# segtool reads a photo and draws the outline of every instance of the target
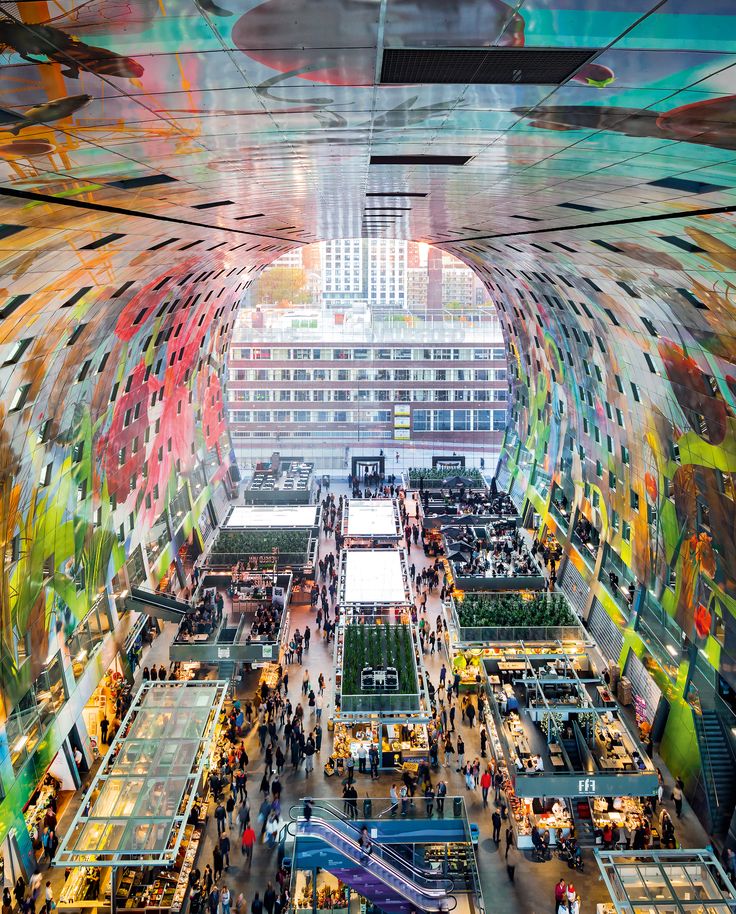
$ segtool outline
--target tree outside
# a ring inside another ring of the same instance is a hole
[[[255,294],[255,303],[259,305],[264,304],[278,304],[282,303],[295,304],[304,304],[312,301],[308,290],[306,270],[299,267],[273,266],[263,271],[257,280]]]

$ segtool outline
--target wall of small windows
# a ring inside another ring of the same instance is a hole
[[[505,410],[487,410],[483,409],[465,410],[426,410],[420,409],[412,411],[412,428],[414,432],[428,432],[437,431],[441,432],[458,431],[501,431],[505,429],[507,415]]]

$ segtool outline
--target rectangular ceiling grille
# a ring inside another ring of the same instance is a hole
[[[424,198],[428,196],[427,192],[414,192],[392,191],[388,191],[384,192],[367,192],[366,197],[374,198],[377,197],[388,197],[399,198],[403,197],[410,198]]]
[[[577,69],[600,53],[600,49],[582,48],[528,48],[419,49],[384,49],[380,82],[386,84],[560,84],[571,77]]]
[[[470,160],[471,156],[433,155],[419,155],[372,155],[370,158],[370,165],[429,165],[452,166],[463,166]]]

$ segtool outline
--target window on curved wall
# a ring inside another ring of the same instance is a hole
[[[58,652],[49,662],[34,683],[15,705],[7,718],[5,726],[11,763],[14,771],[17,775],[38,745],[64,703],[66,696],[63,680],[61,656]]]

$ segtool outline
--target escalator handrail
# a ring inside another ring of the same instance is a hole
[[[455,886],[453,878],[430,870],[418,867],[403,858],[387,843],[383,842],[376,845],[380,850],[382,857],[386,856],[396,863],[398,868],[408,870],[415,881],[424,881],[430,891],[436,887],[446,886],[446,891],[454,890]],[[312,810],[325,809],[346,825],[359,836],[360,828],[340,810],[331,804],[323,801],[312,801]],[[303,810],[303,804],[297,804],[290,809],[290,818],[294,818],[294,809]]]
[[[368,858],[359,844],[328,820],[312,816],[309,822],[302,816],[297,821],[297,825],[314,826],[321,827],[337,836],[340,840],[347,843],[357,860],[353,860],[370,871],[369,863],[378,863],[398,881],[398,885],[383,879],[386,885],[414,904],[416,900],[401,887],[402,883],[408,887],[412,887],[417,894],[424,899],[424,906],[428,902],[438,904],[437,911],[453,911],[457,905],[457,898],[446,889],[426,889],[407,879],[406,875],[398,871],[379,856],[371,854]],[[441,899],[449,899],[446,907],[438,906]],[[336,849],[345,854],[345,850],[336,844]],[[449,904],[450,898],[455,903]],[[305,832],[305,837],[310,832]]]

